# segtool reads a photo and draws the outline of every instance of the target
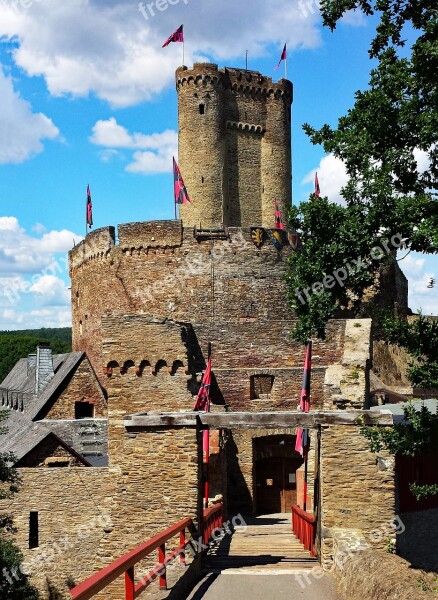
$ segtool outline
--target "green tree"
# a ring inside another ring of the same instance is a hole
[[[424,452],[438,451],[438,411],[435,415],[424,406],[417,410],[410,404],[404,408],[405,419],[403,423],[396,423],[392,428],[383,428],[362,426],[362,434],[369,439],[372,452],[378,452],[384,449],[394,455],[399,454],[409,456],[415,456]],[[411,484],[411,490],[417,499],[431,495],[438,494],[438,484],[426,485]]]
[[[291,209],[290,226],[302,233],[302,250],[292,255],[288,277],[290,301],[300,321],[294,333],[295,338],[303,341],[311,335],[324,336],[326,322],[334,316],[339,307],[349,308],[354,316],[357,312],[365,289],[372,282],[379,265],[370,255],[372,248],[399,234],[411,250],[435,254],[438,250],[438,208],[437,203],[438,169],[438,9],[435,0],[322,0],[321,9],[325,25],[333,30],[346,11],[352,9],[362,10],[366,15],[378,15],[380,19],[370,49],[370,57],[377,63],[371,72],[369,89],[356,92],[355,105],[339,121],[336,130],[327,125],[318,130],[305,123],[304,128],[313,144],[322,144],[323,149],[344,161],[350,179],[342,191],[346,206],[332,207],[327,200],[311,196],[312,201]],[[368,271],[350,272],[346,282],[321,289],[318,285],[336,270],[360,256],[369,260]],[[416,158],[418,151],[427,154],[431,166],[423,172],[419,171]],[[296,290],[316,289],[304,303],[297,297]],[[410,48],[406,45],[404,37],[409,29],[415,39]]]
[[[383,324],[387,340],[391,343],[405,348],[409,354],[413,357],[413,361],[409,364],[408,375],[409,379],[413,386],[420,387],[424,389],[438,389],[438,320],[433,319],[429,319],[420,314],[419,317],[409,322],[404,319],[396,319],[389,315],[384,319]]]
[[[10,534],[14,531],[12,520],[8,514],[0,514],[0,598],[11,600],[36,600],[40,597],[37,591],[29,582],[27,576],[21,572],[20,567],[23,562],[23,557],[21,552],[14,544],[10,538]],[[17,470],[10,465],[14,463],[15,459],[14,454],[7,452],[0,452],[0,500],[6,500],[11,498],[19,489],[20,479]],[[7,411],[0,411],[0,422],[4,420],[7,415]],[[0,428],[0,435],[5,433],[5,428]]]
[[[6,332],[0,332],[0,383],[6,376],[19,359],[25,357],[30,353],[34,352],[38,343],[43,342],[49,342],[54,353],[65,353],[71,351],[71,328],[62,328],[60,329],[49,329],[29,330]]]

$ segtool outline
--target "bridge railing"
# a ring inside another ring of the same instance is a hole
[[[68,592],[73,600],[88,600],[107,587],[121,575],[125,575],[125,600],[134,600],[158,577],[160,589],[167,589],[167,576],[166,567],[179,556],[181,564],[185,564],[186,556],[186,547],[193,541],[190,535],[186,536],[186,532],[196,530],[192,518],[186,518],[177,523],[121,557],[106,567],[94,574],[74,588]],[[222,526],[223,507],[221,503],[204,511],[204,528],[203,543],[207,545],[215,528]],[[158,548],[158,564],[136,584],[135,579],[135,565],[148,556]],[[166,556],[166,542],[178,535],[179,534],[179,546]],[[198,547],[197,552],[202,550]]]
[[[314,517],[296,505],[292,505],[292,529],[295,535],[304,546],[306,550],[310,551],[311,555],[316,557],[315,546],[315,541],[316,525]]]

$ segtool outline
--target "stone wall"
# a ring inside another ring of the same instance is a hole
[[[70,452],[53,436],[49,436],[35,447],[32,452],[23,457],[16,465],[17,468],[39,468],[48,467],[52,468],[69,467],[81,467],[85,464]]]
[[[330,560],[333,554],[333,547],[330,530],[332,528],[358,529],[368,533],[380,525],[389,523],[395,516],[394,461],[390,458],[377,460],[376,454],[369,451],[369,442],[360,432],[360,426],[329,426],[322,428],[321,435],[320,464],[321,496],[321,527],[322,543],[321,554],[323,561]],[[384,548],[388,540],[382,539],[376,548]]]
[[[33,582],[41,589],[43,599],[48,598],[47,587],[47,577],[60,592],[67,590],[67,580],[71,584],[78,583],[98,569],[109,563],[113,555],[109,548],[112,531],[111,520],[112,510],[110,477],[107,469],[77,468],[24,468],[20,470],[22,478],[22,486],[20,492],[11,500],[1,502],[1,510],[12,514],[16,531],[15,540],[23,552],[27,571],[31,573]],[[38,511],[38,528],[39,546],[29,550],[29,511]]]
[[[229,228],[227,239],[197,239],[193,228],[185,228],[181,233],[181,224],[175,220],[158,222],[126,225],[119,228],[120,244],[114,245],[112,228],[95,231],[70,252],[70,272],[72,283],[72,307],[73,349],[85,351],[99,379],[103,382],[102,339],[101,319],[103,315],[114,312],[133,315],[144,313],[159,315],[183,322],[195,321],[199,323],[234,323],[249,319],[252,323],[262,320],[274,322],[285,319],[289,313],[284,276],[286,266],[285,261],[291,249],[284,235],[284,248],[278,252],[267,238],[259,250],[252,241],[250,229]]]
[[[69,379],[64,384],[64,388],[51,406],[44,414],[40,414],[40,418],[51,419],[75,419],[75,402],[88,402],[94,406],[94,418],[103,418],[107,417],[107,403],[99,383],[87,357],[84,357]]]
[[[88,460],[98,459],[105,461],[108,453],[108,419],[85,419],[75,420],[62,419],[58,420],[52,419],[42,420],[42,423],[77,452],[82,455]],[[104,462],[98,466],[106,466]]]
[[[176,73],[176,86],[178,94],[179,132],[179,163],[192,204],[181,206],[181,216],[185,224],[205,227],[232,226],[274,226],[274,200],[278,199],[284,218],[291,200],[291,107],[293,91],[291,82],[282,79],[277,83],[257,72],[227,68],[219,70],[216,64],[198,64],[191,69],[180,67]]]

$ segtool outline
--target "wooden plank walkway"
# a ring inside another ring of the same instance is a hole
[[[284,574],[311,569],[319,564],[317,559],[304,549],[293,533],[291,526],[291,515],[282,513],[255,517],[244,517],[245,525],[238,525],[232,535],[227,535],[217,544],[210,549],[203,563],[204,570],[215,573],[219,573],[225,570],[229,573],[235,573],[276,572]]]

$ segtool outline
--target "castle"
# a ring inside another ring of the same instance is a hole
[[[74,359],[54,357],[54,367],[42,384],[15,407],[13,392],[23,395],[38,377],[43,366],[24,360],[0,387],[3,407],[12,408],[11,423],[26,420],[27,432],[44,427],[50,438],[37,436],[21,453],[22,490],[12,504],[18,542],[28,562],[45,555],[32,572],[34,580],[44,591],[47,577],[63,591],[175,521],[188,516],[200,520],[201,500],[200,418],[188,424],[178,416],[191,414],[211,342],[213,350],[212,412],[219,425],[212,427],[211,496],[221,495],[228,511],[267,513],[289,510],[291,503],[302,502],[302,459],[294,450],[296,428],[286,416],[297,412],[304,352],[289,336],[295,320],[288,307],[284,277],[288,255],[294,251],[285,232],[274,228],[274,199],[285,216],[291,196],[291,122],[292,84],[284,79],[275,84],[261,73],[236,69],[221,69],[211,64],[195,64],[191,70],[181,66],[176,73],[179,113],[179,162],[192,203],[181,207],[180,219],[127,224],[95,230],[70,252]],[[312,381],[312,410],[321,411],[320,421],[315,419],[311,435],[309,505],[318,510],[320,556],[329,559],[333,551],[332,528],[372,530],[377,518],[388,523],[395,513],[394,464],[384,456],[377,461],[358,429],[354,411],[368,408],[371,319],[339,319],[329,322],[327,339],[314,342]],[[83,424],[95,433],[93,451],[85,452]],[[241,425],[219,426],[235,413],[243,414]],[[21,426],[16,424],[8,442],[13,450]],[[370,421],[390,426],[390,418],[369,415]],[[116,600],[122,596],[116,585],[111,597]]]

